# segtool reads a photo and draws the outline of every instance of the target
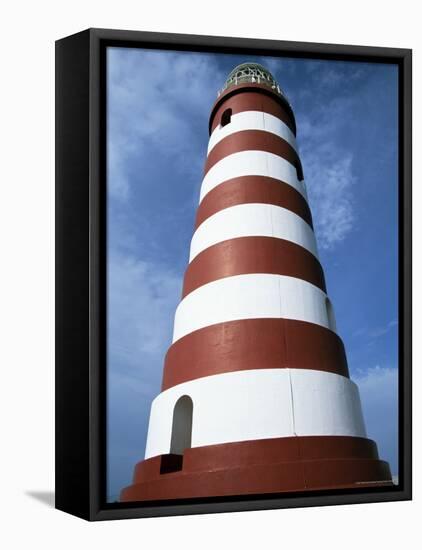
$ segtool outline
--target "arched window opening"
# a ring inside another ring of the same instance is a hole
[[[189,396],[185,395],[178,399],[174,407],[171,439],[170,452],[172,454],[183,454],[184,450],[191,447],[192,424],[193,404],[192,400]]]
[[[178,399],[174,407],[173,413],[172,430],[171,434],[170,453],[162,456],[161,460],[160,473],[163,474],[182,470],[183,466],[183,454],[186,449],[191,447],[192,426],[193,406],[192,400],[189,396],[185,395]]]
[[[333,307],[328,297],[325,298],[325,303],[329,328],[334,331],[336,331],[336,322]]]
[[[230,123],[231,122],[232,110],[231,108],[227,108],[223,113],[221,117],[221,127],[223,127]]]

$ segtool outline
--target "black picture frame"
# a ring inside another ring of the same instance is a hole
[[[409,500],[412,496],[411,426],[411,185],[412,137],[411,127],[412,105],[412,50],[405,49],[341,45],[98,29],[90,29],[56,41],[56,508],[88,520],[99,520],[343,504]],[[105,443],[106,343],[106,270],[105,113],[105,51],[108,46],[122,46],[134,48],[155,48],[184,51],[235,53],[333,60],[349,60],[397,64],[399,72],[399,355],[399,486],[371,489],[336,490],[276,495],[263,495],[134,503],[107,504],[105,496],[106,462]]]

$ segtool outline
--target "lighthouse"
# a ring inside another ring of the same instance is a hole
[[[378,457],[377,444],[366,435],[358,388],[350,378],[344,346],[337,331],[333,306],[329,298],[319,257],[296,138],[295,116],[287,98],[269,71],[255,62],[238,65],[229,75],[212,108],[209,123],[209,142],[187,269],[184,278],[182,297],[175,314],[173,340],[165,358],[161,392],[152,402],[145,456],[135,467],[133,483],[121,491],[121,502],[164,499],[277,493],[323,489],[356,488],[391,484],[390,466]]]

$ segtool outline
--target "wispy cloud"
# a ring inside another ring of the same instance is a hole
[[[393,329],[399,325],[397,319],[393,319],[386,324],[382,326],[368,327],[367,326],[361,327],[356,331],[353,334],[354,337],[359,337],[365,336],[366,338],[374,341],[388,334]]]
[[[344,127],[345,121],[350,120],[350,99],[342,96],[325,100],[324,105],[319,104],[306,114],[298,108],[298,141],[303,165],[309,200],[313,214],[315,229],[319,247],[327,250],[331,250],[345,239],[353,229],[356,218],[355,204],[353,192],[353,187],[355,180],[353,169],[354,160],[353,153],[339,144],[339,133],[348,129]]]
[[[368,334],[370,338],[376,339],[385,335],[391,331],[392,329],[398,325],[398,321],[396,320],[391,320],[387,325],[369,330]]]
[[[175,273],[156,262],[146,262],[134,257],[113,251],[110,255],[108,272],[109,298],[108,306],[109,340],[113,356],[148,376],[150,368],[148,364],[140,366],[140,360],[149,361],[163,358],[165,348],[169,345],[171,338],[173,315],[181,293],[181,274]]]
[[[355,217],[353,194],[352,190],[355,179],[352,172],[353,156],[349,153],[340,154],[336,147],[328,145],[311,145],[305,144],[303,156],[304,169],[306,177],[308,194],[312,209],[318,243],[321,248],[329,250],[333,249],[335,245],[344,240],[353,228]]]
[[[153,152],[156,162],[165,163],[171,162],[172,168],[186,176],[196,177],[202,173],[204,155],[194,131],[200,126],[202,132],[207,124],[207,111],[203,105],[211,106],[216,96],[215,89],[208,84],[211,73],[215,82],[219,80],[216,59],[212,56],[189,53],[182,56],[176,53],[142,50],[123,50],[119,48],[110,48],[108,52],[108,89],[109,93],[108,110],[108,129],[109,133],[108,148],[110,193],[115,199],[126,200],[130,197],[130,186],[142,182],[143,173],[129,174],[127,169],[134,157],[138,162],[148,159]]]

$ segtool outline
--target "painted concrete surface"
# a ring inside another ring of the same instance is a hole
[[[286,141],[297,151],[298,149],[295,136],[288,126],[278,118],[271,114],[259,111],[245,111],[232,115],[230,123],[223,127],[220,125],[215,128],[210,137],[207,154],[209,154],[216,144],[226,137],[237,132],[245,130],[260,130],[269,132],[278,136]]]
[[[203,250],[219,242],[239,237],[263,236],[273,237],[290,241],[303,247],[310,252],[318,259],[317,245],[314,233],[310,225],[299,216],[290,210],[273,204],[255,203],[247,203],[233,206],[219,211],[208,218],[199,226],[192,237],[190,251],[190,262]]]
[[[212,166],[205,176],[202,182],[200,196],[200,203],[206,194],[223,182],[236,177],[253,175],[260,176],[266,176],[274,178],[284,182],[292,186],[306,198],[307,198],[305,183],[298,180],[296,167],[291,163],[285,159],[273,153],[262,151],[242,151],[227,156]]]
[[[194,290],[181,301],[176,311],[174,325],[173,342],[194,331],[204,327],[224,322],[243,319],[276,318],[294,319],[320,325],[333,330],[331,312],[327,310],[327,296],[321,289],[306,281],[295,277],[273,274],[259,274],[239,275],[228,277],[210,282]]]

